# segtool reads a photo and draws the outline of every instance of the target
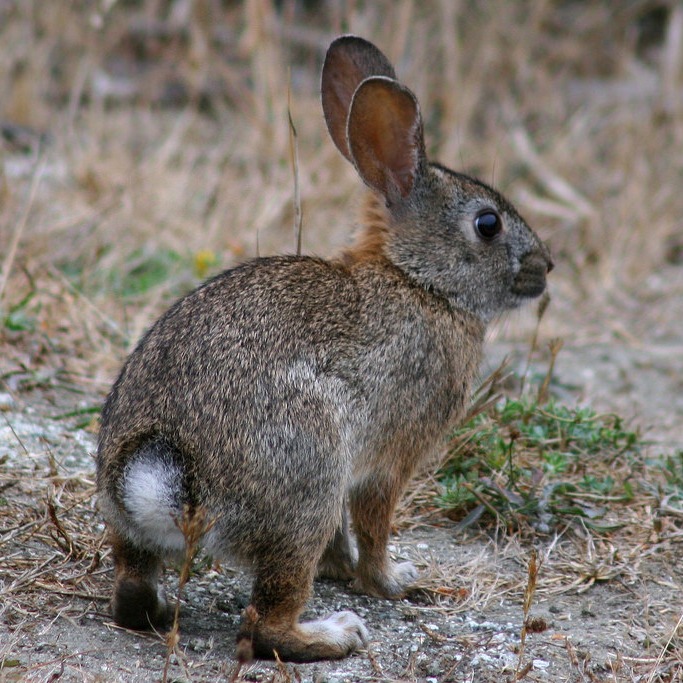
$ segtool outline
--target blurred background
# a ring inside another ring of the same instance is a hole
[[[303,218],[303,252],[329,256],[350,240],[362,191],[352,168],[339,154],[326,134],[319,99],[319,74],[326,47],[339,33],[354,32],[375,42],[395,64],[399,78],[415,92],[422,106],[430,156],[452,168],[477,176],[506,193],[555,253],[547,334],[582,341],[645,343],[683,337],[683,6],[673,0],[475,2],[471,0],[243,0],[0,0],[0,365],[4,379],[16,373],[37,382],[65,374],[98,392],[105,391],[120,361],[146,327],[177,296],[210,275],[250,256],[296,251],[295,155]],[[493,332],[509,339],[525,329],[524,316],[514,315]]]

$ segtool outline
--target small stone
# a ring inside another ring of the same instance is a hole
[[[205,640],[201,638],[196,638],[190,641],[190,647],[193,651],[198,652],[205,651],[207,648],[207,644]]]
[[[12,409],[16,406],[16,402],[12,395],[6,392],[0,392],[0,411],[8,411]]]
[[[438,675],[442,673],[442,663],[437,661],[433,661],[426,666],[426,671],[429,676],[436,677],[431,680],[438,681]],[[429,677],[427,680],[430,681]]]

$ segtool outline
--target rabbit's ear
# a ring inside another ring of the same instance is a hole
[[[371,43],[357,36],[347,35],[338,38],[331,44],[327,52],[322,72],[321,89],[322,106],[329,133],[338,149],[348,160],[352,162],[347,141],[347,123],[349,110],[354,93],[362,81],[373,76],[385,76],[392,79],[396,78],[394,69],[382,52]]]
[[[417,100],[410,90],[390,78],[374,77],[366,80],[359,86],[352,100],[347,133],[352,160],[359,174],[365,183],[381,193],[389,205],[410,194],[416,177],[426,162],[421,114]]]

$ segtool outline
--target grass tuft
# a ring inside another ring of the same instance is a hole
[[[641,459],[641,442],[638,432],[626,427],[622,418],[612,414],[599,415],[587,407],[569,407],[552,399],[543,405],[526,395],[519,398],[504,398],[457,430],[453,436],[451,451],[438,476],[443,488],[437,503],[465,527],[485,515],[516,530],[532,527],[536,532],[548,534],[568,524],[580,523],[597,531],[609,531],[620,524],[607,522],[608,504],[627,503],[634,497],[634,473]]]
[[[180,629],[179,624],[181,600],[183,591],[190,577],[194,560],[199,550],[201,541],[205,534],[211,529],[215,522],[207,519],[206,511],[202,508],[192,508],[186,506],[180,519],[175,520],[176,525],[183,535],[185,542],[185,551],[179,574],[178,589],[171,628],[165,636],[167,650],[163,674],[163,683],[167,683],[172,658],[174,654],[179,662],[183,662],[183,654],[178,647],[180,642]]]

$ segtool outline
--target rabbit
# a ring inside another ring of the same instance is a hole
[[[420,109],[414,93],[397,81],[394,69],[379,49],[363,38],[345,34],[330,44],[322,70],[321,93],[324,117],[333,142],[369,188],[357,238],[335,259],[298,256],[259,257],[223,272],[180,299],[148,330],[126,361],[103,406],[97,453],[98,504],[106,520],[115,569],[112,609],[115,622],[134,629],[164,626],[168,610],[159,583],[163,558],[184,553],[185,539],[178,526],[185,511],[204,511],[209,524],[202,543],[213,556],[240,561],[254,573],[252,594],[236,640],[238,655],[302,662],[343,657],[367,644],[368,630],[357,614],[346,610],[318,620],[299,621],[317,574],[352,581],[354,590],[393,600],[402,596],[419,575],[411,562],[393,563],[386,550],[395,505],[417,465],[433,453],[464,413],[480,360],[487,325],[496,315],[541,295],[553,263],[548,249],[503,196],[480,181],[427,160]]]

